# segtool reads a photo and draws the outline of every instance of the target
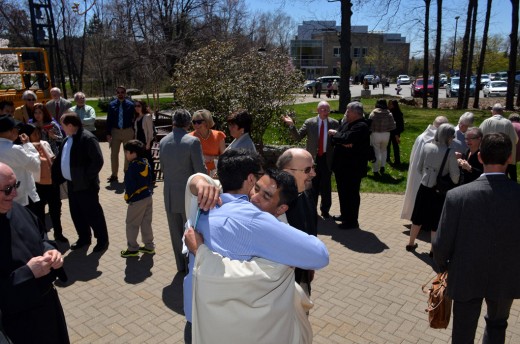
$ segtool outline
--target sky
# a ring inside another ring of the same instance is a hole
[[[402,6],[399,11],[391,10],[383,17],[384,11],[366,3],[374,3],[374,1],[359,1],[366,4],[361,7],[353,5],[352,25],[368,25],[368,30],[398,33],[406,37],[406,41],[411,43],[411,56],[422,54],[423,38],[422,25],[412,19],[419,17],[423,22],[424,14],[424,2],[420,0],[400,1]],[[270,12],[282,11],[293,18],[297,24],[307,20],[336,20],[337,25],[340,25],[341,18],[339,1],[331,2],[324,0],[245,0],[248,7],[251,11]],[[457,41],[462,38],[467,10],[467,0],[452,0],[443,2],[443,33],[442,38],[443,42],[453,39],[455,32],[455,17],[459,16],[457,32]],[[490,34],[497,34],[507,38],[511,29],[511,13],[512,9],[510,0],[492,0],[492,13],[490,21]],[[477,32],[480,36],[483,32],[483,24],[485,17],[486,1],[480,0],[478,9]],[[432,1],[430,9],[430,30],[435,29],[436,25],[436,1]],[[430,39],[430,48],[434,48],[434,42]],[[353,0],[356,4],[358,0]]]

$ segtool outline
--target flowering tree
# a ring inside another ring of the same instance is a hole
[[[18,66],[18,60],[16,54],[0,54],[0,72],[10,71],[14,71]],[[0,88],[21,88],[21,83],[20,76],[16,74],[8,75],[3,75],[0,79]],[[8,47],[9,41],[5,39],[0,38],[0,48],[4,48]]]
[[[189,54],[178,64],[172,80],[175,91],[176,100],[183,106],[189,109],[194,110],[205,108],[211,111],[218,122],[224,122],[228,114],[239,109],[247,109],[252,115],[254,120],[251,132],[254,141],[262,146],[262,138],[268,126],[279,124],[279,119],[284,110],[284,106],[295,103],[295,89],[303,82],[301,73],[293,68],[289,56],[279,51],[261,52],[255,49],[244,51],[240,46],[233,42],[221,42],[213,41],[206,46]]]

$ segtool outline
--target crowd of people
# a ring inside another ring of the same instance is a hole
[[[289,148],[280,155],[274,169],[267,169],[252,140],[253,115],[241,108],[225,118],[232,143],[226,146],[226,134],[216,129],[212,113],[204,108],[191,113],[185,109],[175,110],[172,116],[172,131],[159,141],[160,164],[164,177],[164,203],[177,271],[186,274],[184,282],[185,343],[221,336],[232,342],[240,342],[246,332],[250,339],[265,332],[253,325],[284,318],[292,332],[282,331],[276,336],[295,343],[308,343],[310,325],[306,316],[315,272],[329,264],[328,250],[318,236],[319,217],[336,221],[340,230],[359,230],[360,189],[362,180],[368,174],[371,149],[376,157],[371,167],[374,178],[382,177],[392,147],[394,164],[400,165],[400,136],[404,129],[404,118],[397,101],[380,99],[371,113],[367,115],[361,102],[350,102],[341,121],[330,118],[330,104],[324,100],[318,103],[316,116],[309,118],[298,129],[290,116],[282,117],[289,134],[296,142],[306,139],[305,148]],[[64,279],[63,260],[53,241],[49,241],[45,224],[45,206],[48,205],[55,241],[67,243],[61,223],[61,199],[68,198],[70,213],[78,238],[69,248],[76,251],[92,244],[92,234],[98,240],[92,251],[102,253],[110,247],[107,225],[99,196],[101,170],[104,160],[95,131],[95,110],[85,103],[85,93],[77,92],[74,96],[75,105],[61,97],[61,90],[53,88],[51,101],[41,105],[33,91],[23,93],[24,105],[16,108],[7,102],[0,104],[0,200],[1,235],[10,242],[13,237],[24,238],[10,250],[2,251],[7,264],[1,269],[1,292],[14,295],[11,301],[2,299],[0,306],[4,333],[15,342],[24,342],[28,330],[12,319],[25,318],[31,330],[43,331],[43,336],[54,343],[68,342],[65,318],[53,283],[56,278]],[[464,264],[448,264],[467,253],[454,238],[468,229],[452,225],[451,218],[471,211],[462,199],[483,189],[490,190],[486,197],[501,205],[505,200],[517,205],[520,199],[517,183],[494,176],[505,173],[515,182],[519,148],[520,116],[514,114],[506,120],[501,104],[494,104],[491,117],[475,128],[473,113],[463,113],[456,128],[440,115],[416,140],[411,152],[406,191],[401,218],[412,221],[407,251],[417,250],[416,239],[421,229],[431,231],[431,255],[441,269],[458,276]],[[156,252],[152,226],[155,174],[151,151],[155,135],[151,112],[144,100],[128,100],[125,87],[117,86],[115,99],[109,104],[106,123],[107,140],[110,146],[111,173],[107,183],[118,183],[120,145],[124,150],[124,200],[128,205],[126,224],[127,247],[119,253],[123,259]],[[456,282],[449,290],[456,302],[453,338],[465,338],[471,325],[460,318],[475,314],[484,297],[490,308],[486,319],[490,337],[501,338],[513,298],[520,298],[520,288],[512,286],[513,278],[503,280],[502,287],[473,293],[470,302],[463,297],[464,282]],[[263,264],[264,260],[277,267],[287,291],[266,302],[262,313],[251,302],[257,284],[271,292],[281,287],[266,276],[273,272]],[[238,273],[235,277],[204,270],[204,264],[235,264],[234,272],[265,271],[253,281]],[[211,304],[224,304],[229,297],[242,300],[242,310],[225,317],[215,317]],[[488,239],[508,252],[505,226],[500,228],[502,237],[491,236],[484,219],[474,226],[481,226],[479,245]],[[236,279],[235,289],[210,296],[193,293],[208,287],[208,279],[217,288],[219,280]],[[331,180],[333,172],[337,185],[340,213],[332,216]],[[448,174],[457,191],[442,193],[436,188],[440,177]],[[287,311],[268,305],[291,300],[293,316],[286,320]],[[50,307],[52,314],[43,325],[37,322],[42,307]],[[17,298],[35,299],[16,309],[10,302]],[[504,200],[492,194],[495,183],[504,189]],[[232,323],[240,320],[251,323],[233,329]],[[476,252],[490,252],[497,249],[486,246]],[[24,288],[25,283],[34,283],[38,288]],[[479,208],[486,201],[477,196]],[[487,272],[502,282],[502,276]],[[250,313],[254,315],[247,321],[242,317]],[[517,273],[511,267],[506,273]],[[143,243],[138,243],[139,232]]]

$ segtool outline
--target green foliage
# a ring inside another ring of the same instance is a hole
[[[285,111],[285,105],[294,104],[295,98],[294,92],[303,81],[300,72],[294,69],[291,64],[290,58],[287,54],[277,51],[272,51],[261,53],[254,49],[245,51],[234,42],[213,42],[194,52],[190,53],[177,66],[172,82],[175,89],[176,100],[184,107],[190,110],[205,108],[212,112],[217,122],[223,123],[229,114],[239,109],[247,109],[254,118],[251,134],[255,142],[262,144],[265,131],[272,125],[280,127],[279,118]]]
[[[112,99],[113,98],[99,98],[97,102],[97,106],[101,111],[102,112],[106,113],[108,111],[108,107],[110,102]]]

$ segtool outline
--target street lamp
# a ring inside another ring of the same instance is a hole
[[[454,71],[454,63],[456,48],[456,43],[457,31],[458,21],[460,17],[461,16],[456,16],[455,18],[456,22],[455,31],[454,41],[453,46],[454,44],[452,58],[451,74],[453,75]]]

